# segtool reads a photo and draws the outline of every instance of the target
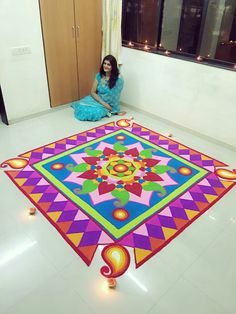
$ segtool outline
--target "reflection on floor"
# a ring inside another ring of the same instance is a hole
[[[160,252],[138,269],[134,270],[134,261],[131,261],[131,266],[124,276],[118,279],[117,290],[109,290],[99,272],[104,263],[100,257],[101,251],[97,251],[91,266],[87,267],[83,262],[39,212],[34,216],[28,216],[27,210],[31,205],[24,195],[17,190],[4,173],[0,170],[0,197],[1,201],[0,218],[0,313],[25,313],[69,313],[152,313],[168,314],[173,312],[178,314],[191,313],[201,314],[236,313],[235,287],[236,283],[236,248],[235,244],[236,228],[236,212],[235,205],[236,189],[232,190]],[[7,126],[0,124],[0,162],[32,149],[110,121],[111,117],[95,123],[75,121],[70,107],[46,115]],[[127,116],[134,115],[135,121],[163,134],[171,132],[176,140],[182,143],[228,164],[232,168],[236,168],[236,153],[200,138],[194,136],[139,113],[129,112]]]

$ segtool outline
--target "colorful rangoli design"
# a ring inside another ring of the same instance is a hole
[[[198,152],[148,129],[129,120],[122,120],[107,124],[36,149],[21,155],[17,158],[5,161],[1,166],[14,168],[5,172],[10,178],[54,226],[88,266],[92,261],[93,257],[99,245],[103,246],[102,257],[108,266],[102,267],[101,272],[106,277],[118,277],[126,271],[130,263],[130,254],[127,248],[133,248],[137,268],[161,249],[218,200],[235,185],[236,172],[225,169],[227,165]]]

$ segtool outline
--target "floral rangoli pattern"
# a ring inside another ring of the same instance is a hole
[[[117,277],[123,274],[129,266],[130,260],[129,253],[125,247],[130,247],[134,249],[135,260],[137,268],[155,254],[235,185],[235,172],[225,169],[227,165],[198,152],[128,120],[119,120],[36,149],[21,155],[17,158],[2,163],[2,169],[9,166],[14,170],[6,170],[7,174],[12,180],[54,226],[64,238],[89,266],[99,245],[106,245],[101,255],[108,266],[102,268],[101,273],[107,277]],[[114,258],[114,251],[119,256],[120,266]]]

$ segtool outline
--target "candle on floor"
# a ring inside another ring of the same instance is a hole
[[[34,207],[29,208],[29,209],[28,213],[29,211],[29,215],[34,215],[36,212],[36,208]]]
[[[107,279],[108,285],[108,287],[112,289],[116,288],[117,282],[115,278],[109,278]]]
[[[200,56],[199,55],[196,59],[199,61],[202,61],[204,59]]]

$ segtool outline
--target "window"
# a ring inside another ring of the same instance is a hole
[[[132,1],[123,1],[126,3],[123,7],[123,18],[122,27],[123,39],[129,42],[143,43],[147,43],[153,47],[157,44],[158,38],[158,26],[160,23],[160,18],[158,14],[159,10],[159,1],[151,0],[147,1],[141,0],[136,0]]]
[[[123,45],[158,53],[170,55],[176,57],[217,65],[232,69],[236,69],[236,0],[133,0],[123,0],[122,29],[122,33]]]
[[[185,52],[192,54],[196,54],[197,53],[199,37],[200,33],[201,25],[203,21],[203,0],[199,0],[193,1],[184,0],[182,6],[182,10],[181,14],[179,32],[177,50]]]

